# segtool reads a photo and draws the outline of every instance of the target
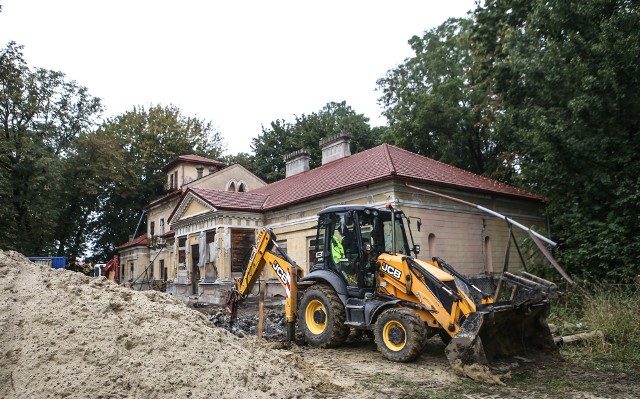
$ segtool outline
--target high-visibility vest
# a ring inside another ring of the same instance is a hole
[[[342,245],[338,239],[334,236],[332,236],[332,257],[335,265],[339,265],[340,259],[341,259],[345,258],[345,254],[344,249]]]

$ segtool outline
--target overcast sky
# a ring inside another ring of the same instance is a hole
[[[250,152],[251,139],[258,136],[264,126],[277,119],[293,122],[294,116],[316,112],[330,101],[346,101],[356,112],[368,116],[372,127],[386,124],[377,101],[376,81],[412,54],[407,41],[413,36],[435,27],[451,17],[464,17],[474,6],[474,0],[318,1],[264,1],[64,0],[0,0],[0,46],[12,40],[24,46],[24,55],[29,66],[58,70],[88,89],[91,94],[102,99],[106,109],[104,117],[121,114],[137,105],[176,105],[187,115],[213,122],[227,143],[227,153]]]

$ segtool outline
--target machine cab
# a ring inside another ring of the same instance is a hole
[[[342,278],[350,289],[368,290],[374,288],[378,256],[383,253],[392,253],[410,255],[409,247],[402,220],[402,212],[397,210],[393,218],[390,210],[380,210],[375,208],[363,206],[333,206],[320,211],[318,222],[316,254],[312,270],[324,269],[333,271]]]

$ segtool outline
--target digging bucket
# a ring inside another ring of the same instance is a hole
[[[492,361],[515,356],[532,359],[539,358],[543,356],[558,356],[559,352],[546,321],[551,306],[546,302],[524,307],[517,307],[513,305],[496,303],[472,313],[464,322],[445,350],[447,358],[453,367],[477,365],[490,367]]]

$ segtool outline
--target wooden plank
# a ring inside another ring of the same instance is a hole
[[[258,318],[257,335],[258,339],[262,339],[263,335],[264,310],[264,302],[266,286],[266,281],[262,278],[259,285],[260,292],[259,299],[259,311]]]

